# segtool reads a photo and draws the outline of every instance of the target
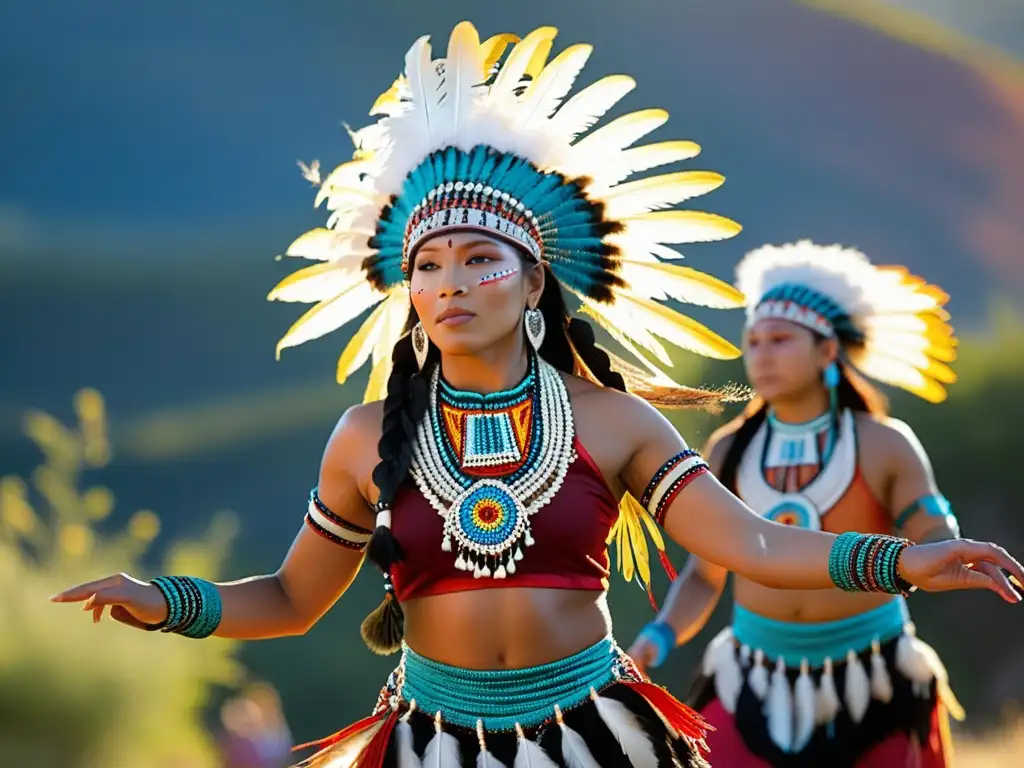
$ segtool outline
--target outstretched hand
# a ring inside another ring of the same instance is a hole
[[[105,610],[109,605],[111,618],[121,623],[140,629],[148,629],[165,621],[169,615],[167,603],[158,587],[121,573],[75,586],[50,597],[51,602],[63,603],[84,602],[83,611],[92,611],[94,622],[99,622]]]
[[[899,573],[905,580],[924,591],[937,592],[964,589],[991,589],[1009,603],[1021,603],[1021,596],[1010,580],[1015,581],[1018,588],[1024,588],[1024,567],[1002,548],[994,544],[966,539],[958,539],[929,544],[914,545],[904,550],[899,561]]]

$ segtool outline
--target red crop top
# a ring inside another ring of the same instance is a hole
[[[608,587],[606,579],[610,566],[606,541],[618,517],[618,505],[595,463],[578,439],[573,438],[578,459],[570,464],[562,486],[554,498],[531,517],[531,529],[535,544],[524,551],[524,558],[516,564],[516,572],[504,579],[476,578],[471,573],[455,569],[455,553],[442,551],[443,519],[412,483],[405,483],[398,492],[392,507],[392,532],[403,548],[406,557],[390,569],[396,596],[400,601],[431,595],[488,588],[523,587],[602,591]]]

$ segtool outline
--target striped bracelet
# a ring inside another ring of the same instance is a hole
[[[710,468],[697,451],[686,449],[673,456],[658,469],[647,485],[640,499],[640,503],[649,513],[659,525],[664,525],[664,521],[672,503],[682,490],[697,477],[708,472]]]
[[[222,602],[218,588],[211,582],[194,577],[160,576],[149,582],[159,589],[167,603],[168,609],[167,619],[162,624],[151,628],[170,633],[174,633],[195,639],[205,638],[213,634],[219,625],[222,617]]]
[[[899,575],[899,562],[902,552],[913,543],[908,540],[887,535],[846,532],[838,536],[832,546],[829,557],[829,573],[832,580],[839,589],[849,592],[875,592],[905,595],[917,589]]]

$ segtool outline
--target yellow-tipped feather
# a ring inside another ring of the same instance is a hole
[[[624,218],[667,207],[708,193],[721,186],[725,180],[721,174],[704,171],[686,171],[655,176],[618,185],[607,191],[600,199],[604,203],[606,216],[615,219]]]
[[[741,231],[742,227],[737,223],[720,215],[688,210],[669,210],[652,212],[624,219],[628,234],[661,243],[683,243],[716,241],[733,237]]]
[[[349,259],[347,265],[336,261],[315,264],[301,269],[283,278],[268,295],[267,299],[273,301],[296,302],[316,302],[334,297],[365,281],[365,276],[361,269],[361,259]]]
[[[517,43],[520,39],[517,35],[506,33],[502,33],[493,36],[484,41],[481,45],[481,55],[483,62],[485,73],[489,73],[503,55],[508,46]]]
[[[656,261],[642,261],[625,258],[619,260],[619,275],[628,285],[629,292],[660,300],[669,297],[695,305],[719,308],[738,308],[744,305],[745,296],[733,286],[708,274],[687,267]]]
[[[282,349],[301,344],[320,337],[340,327],[382,299],[383,295],[365,280],[361,280],[335,297],[321,301],[301,316],[290,328],[277,344],[276,354],[279,359]]]
[[[369,359],[375,345],[380,328],[386,317],[388,305],[386,301],[379,304],[352,337],[342,354],[339,358],[336,371],[336,379],[338,384],[343,384],[352,373],[359,368]]]

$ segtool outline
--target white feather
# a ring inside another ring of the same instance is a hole
[[[764,654],[761,649],[754,650],[753,662],[748,677],[748,683],[752,691],[758,699],[764,701],[768,693],[769,683],[769,674],[765,663]]]
[[[601,156],[625,149],[651,132],[662,126],[668,119],[668,112],[662,109],[647,109],[626,114],[589,133],[573,145],[571,152],[571,161],[583,161],[589,168],[597,165]]]
[[[617,700],[600,696],[591,687],[591,696],[599,716],[618,742],[624,754],[633,768],[658,768],[658,758],[651,741],[638,719],[627,707]]]
[[[626,228],[629,236],[645,239],[653,243],[682,243],[705,242],[730,238],[741,230],[740,224],[721,216],[692,210],[670,210],[650,212],[627,218],[622,221]]]
[[[277,345],[278,350],[295,346],[320,337],[335,330],[381,300],[381,293],[367,281],[361,280],[334,297],[317,304],[297,320]]]
[[[810,675],[808,659],[802,659],[800,669],[800,673],[794,686],[793,703],[793,731],[792,752],[797,753],[803,750],[811,740],[815,729],[816,709],[816,695],[813,681]]]
[[[395,734],[397,750],[397,768],[422,768],[422,763],[414,749],[412,728],[408,720],[416,708],[415,699],[410,704],[410,709],[400,719],[396,727]]]
[[[423,768],[461,768],[462,761],[459,743],[456,737],[443,731],[440,710],[435,714],[435,734],[427,745],[422,762]]]
[[[893,696],[893,685],[886,662],[880,651],[880,644],[877,639],[872,642],[871,669],[871,687],[872,697],[880,702],[887,703],[891,701]]]
[[[706,677],[711,677],[716,674],[720,664],[721,656],[721,648],[734,644],[734,636],[731,627],[727,626],[716,635],[708,644],[702,658],[702,674]]]
[[[581,90],[562,105],[551,119],[550,127],[553,132],[563,135],[570,140],[588,130],[610,109],[635,88],[636,82],[633,78],[623,75],[610,75],[599,80]]]
[[[444,72],[443,102],[439,111],[443,114],[444,128],[440,138],[451,142],[463,132],[464,125],[468,125],[473,111],[474,91],[485,79],[479,36],[474,26],[468,22],[462,22],[455,26],[450,36]]]
[[[832,722],[842,707],[835,684],[833,673],[833,663],[831,658],[825,659],[816,700],[816,714],[815,718],[816,724],[821,725]]]
[[[287,249],[285,255],[289,257],[296,257],[321,261],[333,261],[350,256],[364,258],[377,252],[368,246],[367,237],[360,233],[339,233],[326,228],[316,228],[305,233],[296,239]]]
[[[669,207],[689,199],[700,196],[716,189],[724,183],[724,177],[717,173],[701,171],[684,171],[645,178],[640,180],[617,185],[611,188],[600,197],[605,206],[605,216],[614,219],[623,218]]]
[[[845,676],[845,699],[846,707],[852,721],[859,724],[863,719],[871,700],[870,681],[862,663],[857,653],[851,650],[847,653]]]
[[[771,677],[770,687],[766,707],[766,714],[768,731],[773,741],[782,751],[787,753],[792,750],[794,725],[793,720],[793,699],[784,659],[779,657]]]
[[[557,763],[550,758],[547,753],[539,744],[526,738],[521,727],[517,722],[516,729],[518,740],[517,750],[513,764],[513,768],[557,768]]]
[[[556,704],[555,708],[556,719],[562,734],[562,755],[566,768],[601,768],[599,763],[594,757],[582,736],[564,723],[561,710]]]
[[[519,87],[531,60],[540,45],[551,42],[557,33],[556,29],[552,27],[541,27],[533,31],[516,43],[498,74],[491,89],[492,94],[498,99],[507,99],[514,98],[514,90]]]
[[[558,108],[592,53],[592,46],[582,44],[569,47],[548,64],[537,79],[529,86],[522,99],[520,125],[525,128],[536,128],[549,118]]]
[[[714,684],[716,695],[725,710],[731,714],[735,711],[736,706],[743,682],[743,671],[740,666],[734,641],[730,632],[727,642],[719,646],[716,652],[714,679]]]
[[[288,302],[300,302],[313,303],[341,295],[361,284],[366,284],[365,275],[361,267],[362,259],[355,257],[348,257],[334,261],[315,264],[294,272],[279,283],[267,296],[268,300]]]

